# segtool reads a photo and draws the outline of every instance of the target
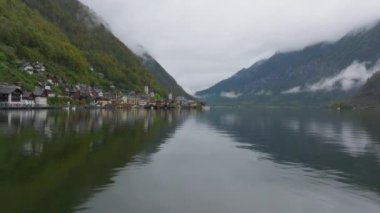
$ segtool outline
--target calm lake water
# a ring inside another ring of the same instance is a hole
[[[213,109],[208,112],[184,111],[78,111],[74,112],[60,111],[0,111],[0,212],[84,212],[181,213],[242,213],[263,212],[314,213],[320,212],[365,213],[380,212],[380,114],[368,112],[336,112],[324,110],[260,109],[242,109]]]

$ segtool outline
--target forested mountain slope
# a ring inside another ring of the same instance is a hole
[[[26,88],[33,88],[36,82],[46,79],[47,75],[29,75],[19,69],[20,65],[25,62],[41,62],[46,66],[48,74],[59,78],[66,84],[79,83],[84,83],[107,88],[112,84],[122,89],[139,91],[143,90],[144,85],[148,85],[163,96],[170,91],[165,85],[160,85],[154,77],[144,66],[139,59],[131,50],[112,34],[93,12],[76,0],[0,0],[0,82],[8,82],[12,83],[19,82]]]
[[[307,105],[322,105],[338,99],[348,99],[355,95],[372,75],[380,69],[378,62],[380,55],[380,24],[378,24],[369,29],[365,29],[350,33],[336,42],[330,43],[321,43],[307,47],[301,50],[283,53],[277,53],[268,59],[261,61],[246,69],[240,71],[230,78],[220,82],[208,89],[198,92],[196,95],[209,101],[219,103],[245,103],[262,104]],[[375,78],[369,82],[378,82]]]

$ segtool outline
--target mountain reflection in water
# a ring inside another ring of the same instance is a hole
[[[254,110],[243,109],[232,111],[226,114],[223,110],[215,110],[208,116],[207,121],[218,129],[226,132],[240,142],[239,147],[267,153],[269,159],[285,164],[301,164],[307,169],[316,169],[337,174],[339,179],[374,191],[380,193],[380,140],[380,123],[380,114],[375,112],[337,112],[325,110],[282,110],[278,109]]]
[[[83,111],[0,111],[0,212],[163,212],[191,213],[196,212],[240,213],[257,212],[346,212],[377,212],[380,208],[380,139],[379,125],[380,114],[375,112],[338,112],[323,110],[299,109],[254,109],[240,108],[232,109],[216,108],[208,112],[188,111],[148,111],[142,110],[120,111],[97,110]]]
[[[121,169],[131,162],[143,163],[149,161],[149,155],[157,151],[161,143],[172,134],[185,117],[187,113],[143,111],[81,111],[77,112],[55,111],[44,111],[0,111],[0,194],[1,212],[70,212],[79,204],[85,201],[93,194],[102,190],[112,183],[112,177]]]

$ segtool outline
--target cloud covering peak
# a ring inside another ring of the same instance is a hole
[[[141,44],[176,78],[178,82],[191,92],[206,88],[215,83],[230,76],[243,67],[248,67],[256,61],[267,57],[278,51],[286,51],[298,49],[317,42],[337,40],[349,31],[380,19],[380,0],[320,0],[316,1],[294,0],[194,0],[190,1],[182,0],[80,0],[94,10],[109,23],[110,28],[119,38],[130,46]]]

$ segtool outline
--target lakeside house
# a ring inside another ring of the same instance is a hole
[[[167,99],[162,98],[160,99],[153,97],[154,92],[139,94],[133,91],[128,93],[117,90],[109,91],[104,93],[102,89],[92,86],[84,84],[79,84],[68,86],[64,86],[60,84],[58,78],[50,77],[47,82],[39,82],[38,84],[32,92],[22,90],[21,86],[6,84],[0,84],[0,108],[38,108],[59,107],[57,106],[49,106],[49,99],[54,100],[53,103],[70,103],[71,101],[85,107],[114,108],[135,108],[158,109],[183,108],[195,108],[199,106],[198,102],[194,100],[189,100],[184,97],[180,96],[173,99],[172,94],[169,94]],[[53,86],[62,88],[63,94],[56,94],[52,92]],[[65,98],[61,102],[57,101],[61,98]]]
[[[176,97],[170,92],[166,98],[160,98],[160,94],[156,94],[151,87],[145,84],[143,93],[137,93],[134,91],[125,91],[115,86],[113,82],[110,82],[109,90],[105,92],[101,89],[95,86],[82,83],[72,84],[68,84],[58,77],[47,71],[45,65],[38,61],[33,62],[24,62],[19,67],[20,70],[31,75],[37,74],[45,80],[37,82],[35,89],[32,91],[25,91],[20,86],[4,83],[0,83],[0,108],[39,108],[58,107],[64,105],[69,105],[73,103],[78,105],[82,105],[86,107],[115,108],[136,108],[157,109],[161,108],[165,109],[174,108],[193,108],[200,104],[196,100],[188,100],[183,96]],[[90,71],[104,76],[103,74],[96,72],[94,68],[90,66]],[[49,106],[49,102],[57,104],[53,106]],[[54,90],[57,94],[53,92]]]
[[[48,98],[51,91],[50,91],[48,87],[44,88],[38,87],[32,92],[23,91],[19,86],[14,85],[2,84],[0,87],[0,108],[20,108],[43,107],[48,107]]]
[[[13,107],[22,107],[23,103],[22,102],[23,97],[23,93],[20,87],[18,86],[12,85],[8,85],[2,84],[4,85],[0,85],[0,107],[6,107],[4,108]]]
[[[34,98],[35,106],[40,107],[48,107],[48,98],[51,91],[50,87],[40,88],[42,87],[36,87],[33,93],[34,94]]]
[[[176,104],[180,106],[184,106],[188,104],[188,100],[184,97],[183,96],[179,96],[175,98],[175,100]]]
[[[135,93],[136,92],[131,92],[126,96],[124,98],[124,102],[128,104],[126,105],[135,106],[139,105],[139,99]]]
[[[95,102],[96,106],[102,107],[106,107],[111,105],[112,103],[112,101],[110,99],[101,97],[101,98],[96,99]]]

